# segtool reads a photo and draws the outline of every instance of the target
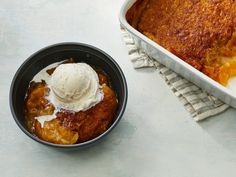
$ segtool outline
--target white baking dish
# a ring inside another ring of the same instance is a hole
[[[156,43],[138,31],[130,25],[128,23],[126,19],[126,14],[129,8],[134,4],[136,0],[126,0],[121,9],[119,16],[120,22],[122,27],[126,29],[133,37],[137,46],[143,50],[150,56],[157,60],[159,62],[171,69],[185,78],[190,81],[194,83],[201,88],[211,94],[219,98],[219,99],[235,108],[236,108],[236,93],[223,86],[196,69],[179,58]]]

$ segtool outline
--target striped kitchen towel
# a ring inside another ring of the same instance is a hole
[[[159,63],[154,59],[150,57],[143,51],[138,48],[137,47],[132,37],[125,29],[121,29],[124,41],[128,49],[128,53],[132,63],[135,69],[146,67],[153,67],[157,69],[157,70],[164,79],[174,93],[179,99],[183,104],[186,109],[196,121],[199,121],[209,117],[220,113],[226,110],[229,106],[213,96],[210,95],[192,83],[183,78],[168,68],[163,65]]]

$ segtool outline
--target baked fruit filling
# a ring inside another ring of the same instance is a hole
[[[46,98],[49,94],[50,90],[46,82],[42,80],[41,82],[36,82],[32,81],[28,89],[27,94],[25,101],[25,115],[27,128],[35,135],[39,138],[48,142],[59,144],[70,144],[81,143],[92,139],[100,135],[106,131],[114,121],[114,117],[117,109],[118,103],[116,95],[109,82],[109,78],[101,69],[95,69],[99,79],[99,83],[104,94],[103,100],[94,106],[84,111],[75,112],[61,109],[55,114],[56,118],[49,121],[45,121],[43,124],[36,119],[37,117],[44,116],[48,116],[53,115],[55,110],[55,106]],[[50,69],[46,72],[51,75],[54,72],[55,68]]]
[[[226,86],[230,78],[236,75],[236,1],[230,0],[137,0],[135,4],[128,10],[126,17],[128,21],[132,26],[145,35],[177,56],[183,60],[221,84]]]

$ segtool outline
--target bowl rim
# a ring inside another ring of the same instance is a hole
[[[63,43],[58,43],[46,46],[35,52],[28,57],[20,66],[17,70],[11,82],[9,95],[9,99],[10,109],[13,117],[15,121],[18,126],[27,136],[36,141],[42,144],[53,147],[65,149],[77,148],[81,148],[86,147],[95,143],[102,139],[111,132],[112,129],[118,124],[122,117],[126,108],[128,96],[128,89],[126,79],[123,72],[118,64],[112,57],[102,50],[98,48],[88,44],[76,42],[61,42]],[[115,120],[105,132],[98,136],[90,140],[81,143],[75,144],[64,145],[62,144],[56,144],[42,140],[28,131],[20,122],[18,119],[14,109],[13,102],[13,93],[15,85],[15,83],[19,75],[19,74],[22,70],[22,68],[36,56],[44,51],[54,47],[66,46],[69,45],[80,46],[84,47],[89,48],[98,52],[102,54],[109,60],[114,64],[115,68],[118,72],[118,73],[121,78],[123,85],[122,83],[123,90],[124,88],[123,103],[119,106],[121,106],[120,110],[116,116]]]

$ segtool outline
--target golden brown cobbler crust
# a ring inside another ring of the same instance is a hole
[[[185,61],[197,69],[203,72],[219,82],[221,82],[219,77],[221,69],[220,67],[229,61],[225,57],[231,57],[236,55],[236,48],[234,47],[236,43],[236,34],[235,30],[236,24],[236,0],[138,0],[129,10],[126,16],[129,23],[139,31],[159,44]]]

